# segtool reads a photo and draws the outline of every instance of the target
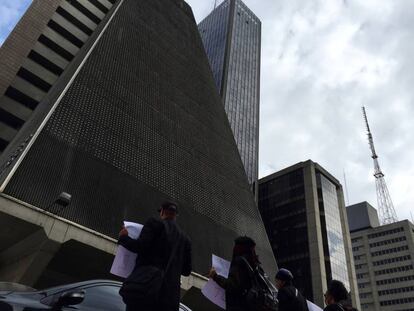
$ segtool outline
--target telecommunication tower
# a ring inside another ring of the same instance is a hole
[[[375,150],[373,139],[368,122],[367,116],[366,112],[365,107],[362,107],[363,114],[367,129],[369,145],[372,153],[372,158],[374,162],[374,176],[376,180],[376,187],[379,216],[382,225],[389,224],[393,223],[398,221],[398,220],[385,180],[384,175],[380,168],[378,160],[378,156]]]

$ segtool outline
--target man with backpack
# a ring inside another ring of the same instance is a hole
[[[293,285],[293,275],[289,270],[281,268],[277,273],[275,277],[276,285],[278,292],[277,298],[279,302],[279,311],[308,311],[308,308],[306,300],[301,294]]]
[[[178,311],[180,298],[180,279],[181,275],[189,276],[192,270],[191,249],[191,244],[189,239],[181,230],[176,223],[176,216],[178,212],[177,205],[171,202],[165,202],[159,210],[161,219],[151,218],[146,222],[138,239],[133,239],[128,236],[128,231],[124,228],[120,231],[118,243],[127,249],[138,254],[135,266],[132,272],[125,281],[119,293],[127,306],[127,311]]]
[[[270,288],[269,289],[270,282],[267,284],[266,276],[260,266],[260,263],[255,252],[256,243],[250,237],[242,236],[235,239],[235,244],[233,250],[233,254],[228,277],[226,278],[217,274],[214,268],[210,270],[209,275],[217,284],[225,290],[226,300],[226,311],[246,311],[267,310],[271,311],[276,310],[276,301]]]
[[[352,307],[349,303],[349,297],[348,292],[344,284],[337,280],[332,280],[329,284],[326,292],[324,295],[326,307],[325,307],[324,311],[358,311]]]

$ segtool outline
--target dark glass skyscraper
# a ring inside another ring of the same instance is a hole
[[[295,277],[295,284],[302,293],[310,300],[323,307],[323,294],[326,290],[328,281],[334,279],[342,281],[352,292],[352,296],[355,306],[359,305],[350,239],[342,187],[338,180],[316,163],[308,161],[297,164],[259,180],[259,206],[271,244],[279,265],[292,271]]]
[[[261,22],[249,8],[241,0],[227,0],[222,3],[201,22],[198,26],[216,83],[224,104],[225,108],[240,154],[250,184],[256,183],[258,176],[258,149],[260,82],[260,57],[261,35]]]

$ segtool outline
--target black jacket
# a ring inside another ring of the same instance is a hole
[[[190,275],[192,268],[191,247],[191,243],[189,239],[181,230],[174,220],[162,220],[150,218],[145,224],[138,239],[133,239],[127,236],[120,236],[118,243],[129,250],[138,254],[135,267],[150,265],[165,269],[169,260],[173,248],[177,243],[177,250],[170,266],[169,270],[165,276],[159,307],[163,310],[178,310],[180,297],[180,279],[181,275],[187,276]]]
[[[250,276],[249,271],[246,264],[241,257],[235,257],[232,261],[230,267],[229,274],[227,279],[222,276],[218,275],[214,276],[214,281],[218,283],[225,290],[226,298],[226,311],[248,311],[245,295],[246,291],[251,288],[252,284]]]
[[[324,311],[345,311],[343,307],[341,305],[337,304],[331,304],[327,306],[324,309]]]
[[[279,311],[308,311],[308,308],[306,300],[296,288],[292,285],[287,285],[282,288],[278,290],[278,294],[277,298],[279,302]]]
[[[350,305],[340,302],[342,303],[331,304],[325,307],[324,310],[325,311],[359,311],[355,308],[354,308]]]

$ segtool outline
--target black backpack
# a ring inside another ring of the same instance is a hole
[[[248,306],[250,311],[278,311],[277,292],[275,288],[271,283],[261,267],[259,266],[252,268],[248,261],[243,257],[241,257],[246,265],[248,270],[252,285],[251,288],[246,291],[245,295]]]

